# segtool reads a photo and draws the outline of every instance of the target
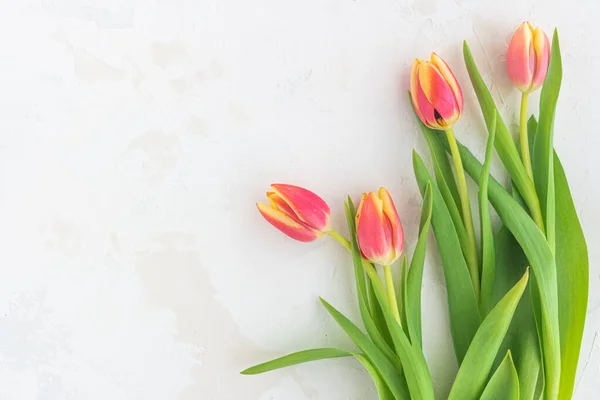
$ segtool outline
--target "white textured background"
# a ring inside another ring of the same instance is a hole
[[[466,92],[466,114],[456,127],[457,135],[481,156],[484,145],[483,124],[462,62],[461,41],[466,38],[508,121],[515,121],[518,97],[505,76],[503,61],[508,35],[525,18],[548,30],[560,28],[565,76],[556,123],[556,146],[563,159],[590,248],[590,302],[575,398],[596,399],[600,384],[600,293],[600,190],[598,184],[600,61],[598,50],[600,6],[597,0],[377,0],[0,0],[0,400],[135,400],[230,400],[376,399],[369,379],[352,360],[323,361],[255,377],[241,377],[238,372],[249,365],[296,350],[327,345],[351,348],[349,341],[317,302],[319,294],[353,317],[357,316],[348,257],[331,239],[304,245],[284,237],[265,223],[254,208],[272,181],[301,184],[321,194],[333,206],[336,227],[344,230],[342,199],[384,185],[390,189],[402,214],[409,252],[414,245],[420,202],[409,159],[413,148],[428,156],[405,97],[409,67],[414,57],[426,58],[434,49],[452,65]],[[445,305],[445,292],[438,257],[430,253],[424,283],[425,347],[439,397],[444,398],[455,372]]]

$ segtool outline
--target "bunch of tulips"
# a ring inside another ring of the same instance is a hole
[[[509,43],[506,60],[507,73],[516,88],[522,92],[518,140],[513,139],[477,69],[467,43],[463,44],[465,64],[481,109],[487,133],[487,145],[483,164],[457,141],[453,129],[465,107],[462,88],[449,67],[435,52],[428,61],[416,60],[412,66],[409,96],[431,154],[432,175],[418,154],[413,152],[414,173],[423,198],[419,232],[412,258],[403,253],[404,239],[401,221],[389,191],[384,188],[363,195],[357,208],[349,196],[345,204],[348,238],[332,229],[330,207],[322,198],[307,189],[287,184],[273,184],[267,194],[269,204],[257,203],[259,211],[269,223],[293,239],[307,243],[329,235],[349,251],[353,262],[357,298],[362,324],[353,323],[322,298],[325,308],[354,342],[358,350],[324,348],[301,351],[246,369],[243,374],[255,374],[314,360],[348,356],[356,358],[371,376],[380,399],[434,399],[434,387],[422,349],[421,290],[427,241],[431,227],[441,260],[447,289],[450,329],[459,368],[449,394],[449,399],[568,399],[572,396],[587,307],[588,275],[587,247],[560,160],[553,147],[554,118],[563,69],[556,30],[551,44],[544,32],[526,22],[520,25]],[[478,184],[479,238],[476,237],[467,182],[467,174]],[[489,175],[494,148],[511,180],[507,188]],[[538,117],[529,116],[528,95],[541,87]],[[490,203],[500,218],[501,226],[491,227]],[[394,263],[399,267],[399,282],[394,282]]]

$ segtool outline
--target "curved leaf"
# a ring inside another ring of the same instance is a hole
[[[494,360],[508,329],[516,308],[528,282],[529,274],[527,270],[521,279],[490,312],[481,325],[474,338],[460,367],[449,396],[449,400],[477,399],[484,389],[488,376],[492,368]]]
[[[306,350],[290,354],[249,368],[241,372],[241,374],[248,375],[252,375],[259,374],[303,363],[320,360],[354,356],[365,368],[374,381],[378,394],[379,400],[394,400],[387,386],[377,370],[369,360],[361,354],[336,348],[320,348],[316,349]]]
[[[502,362],[490,379],[480,399],[481,400],[519,400],[520,398],[518,374],[512,359],[510,350],[508,351]]]
[[[254,375],[303,363],[319,360],[335,358],[352,356],[353,354],[347,351],[335,348],[319,348],[296,352],[270,361],[253,366],[241,372],[244,375]]]
[[[554,175],[556,194],[556,257],[558,281],[559,313],[561,348],[561,359],[562,363],[559,399],[570,399],[573,391],[585,322],[588,299],[589,271],[588,251],[585,239],[576,211],[563,167],[557,155],[554,155]]]
[[[431,183],[433,204],[432,213],[432,225],[442,263],[447,290],[451,332],[456,356],[460,365],[480,323],[478,307],[466,262],[464,258],[454,226],[445,203],[438,188],[434,183],[422,160],[417,153],[413,151],[413,166],[418,185],[423,195],[429,183]]]
[[[408,265],[407,257],[403,255],[401,265],[401,273],[400,288],[399,295],[397,299],[398,305],[400,311],[401,323],[405,333],[411,342],[412,344],[412,340],[410,335],[410,331],[408,327],[406,306],[407,302],[407,284],[409,268]]]
[[[486,150],[484,164],[480,180],[480,184],[478,196],[480,212],[481,242],[482,244],[482,262],[480,303],[481,317],[485,316],[491,308],[495,275],[495,261],[494,242],[488,200],[488,184],[493,151],[493,147],[495,136],[497,118],[494,116],[490,129]]]
[[[545,225],[547,239],[551,249],[555,250],[555,195],[554,184],[553,151],[554,119],[562,77],[562,64],[557,30],[555,30],[553,38],[550,62],[540,97],[540,118],[535,136],[532,161],[535,185],[539,198]]]
[[[427,243],[430,228],[432,213],[432,189],[430,183],[425,190],[421,215],[418,240],[413,255],[408,273],[407,284],[407,290],[405,304],[407,320],[407,325],[411,341],[411,343],[421,349],[422,345],[421,290]]]

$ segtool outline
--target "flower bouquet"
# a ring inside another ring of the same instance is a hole
[[[269,204],[258,203],[258,209],[269,223],[294,239],[308,243],[327,235],[341,244],[351,254],[356,284],[357,304],[362,321],[360,325],[349,320],[332,305],[320,299],[326,309],[357,346],[354,350],[324,348],[301,351],[249,368],[241,373],[251,375],[310,361],[339,357],[355,357],[372,377],[380,399],[434,399],[433,384],[423,351],[421,293],[425,256],[430,230],[434,234],[445,277],[451,336],[459,368],[449,394],[449,399],[568,399],[572,396],[586,313],[588,288],[588,250],[562,165],[553,145],[554,119],[562,75],[561,54],[556,30],[551,43],[544,32],[527,22],[519,26],[508,45],[506,64],[509,78],[522,93],[518,137],[515,142],[477,68],[466,41],[463,46],[465,64],[487,128],[487,144],[483,164],[457,140],[453,128],[465,106],[461,86],[447,64],[435,52],[429,61],[416,60],[412,66],[409,97],[430,151],[432,174],[418,153],[413,153],[414,173],[423,198],[418,239],[412,256],[403,253],[404,237],[400,219],[391,196],[385,188],[363,194],[357,208],[349,196],[345,208],[349,235],[345,237],[332,229],[329,205],[316,194],[297,186],[275,183],[267,193]],[[480,236],[476,236],[467,183],[467,174],[478,186],[477,198]],[[494,149],[511,180],[507,188],[489,174]],[[529,93],[541,88],[538,117],[529,115]],[[490,203],[500,218],[502,226],[492,227]],[[399,282],[394,282],[393,267],[399,268]]]

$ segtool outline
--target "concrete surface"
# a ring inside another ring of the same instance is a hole
[[[481,157],[485,140],[481,118],[462,63],[461,42],[466,38],[508,121],[516,121],[518,94],[509,84],[502,63],[510,33],[524,19],[561,32],[565,75],[556,122],[556,146],[562,157],[591,250],[589,310],[575,399],[597,398],[600,378],[600,286],[599,135],[600,57],[598,51],[600,4],[594,0],[508,0],[503,2],[474,0],[252,0],[1,0],[0,9],[0,400],[136,400],[233,400],[376,399],[371,382],[355,361],[342,360],[314,363],[256,377],[241,377],[238,372],[251,364],[300,349],[327,345],[351,348],[351,344],[317,301],[319,295],[357,319],[349,257],[331,239],[304,245],[288,239],[267,225],[254,208],[272,181],[304,185],[323,196],[334,208],[335,227],[344,230],[342,199],[350,193],[356,200],[361,192],[384,185],[392,192],[402,216],[409,252],[415,243],[420,201],[411,166],[411,149],[427,154],[405,96],[410,65],[415,57],[425,58],[434,50],[448,61],[465,88],[466,112],[456,128],[457,135]],[[425,347],[439,398],[444,398],[455,372],[446,316],[445,290],[437,255],[429,254],[423,287]]]

